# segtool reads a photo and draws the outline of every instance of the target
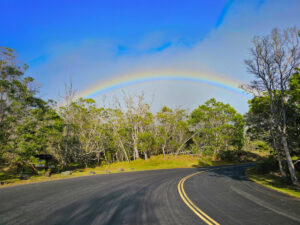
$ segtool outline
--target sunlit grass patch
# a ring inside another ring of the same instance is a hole
[[[287,182],[278,175],[280,174],[272,173],[262,174],[258,173],[255,167],[253,168],[249,168],[246,172],[246,173],[249,178],[257,183],[275,190],[289,195],[295,197],[300,198],[300,191],[299,187],[293,185],[287,184]]]
[[[0,186],[0,187],[4,187],[8,185],[18,184],[22,184],[34,182],[40,182],[60,179],[64,179],[77,177],[91,175],[90,172],[93,171],[97,174],[116,173],[130,172],[148,170],[166,169],[183,168],[190,168],[212,166],[229,165],[242,163],[238,161],[234,162],[229,162],[222,160],[214,160],[210,157],[202,157],[194,155],[166,155],[164,159],[162,154],[157,156],[151,156],[148,160],[140,159],[128,162],[116,162],[92,168],[78,168],[73,170],[71,175],[64,176],[59,173],[58,174],[54,174],[50,177],[46,177],[42,175],[35,175],[31,176],[28,180],[20,180],[18,174],[13,174],[9,175],[4,173],[5,172],[0,173],[1,181],[7,184]]]
[[[50,177],[46,177],[41,175],[36,175],[32,176],[27,180],[20,180],[19,175],[15,174],[9,175],[3,172],[0,175],[1,181],[7,183],[4,185],[2,187],[9,185],[16,184],[22,184],[34,182],[38,182],[70,178],[82,176],[91,175],[89,171],[93,171],[97,174],[106,174],[108,170],[110,174],[111,173],[130,172],[136,171],[149,170],[163,169],[184,168],[190,168],[198,166],[198,156],[184,155],[168,155],[164,158],[161,154],[157,156],[153,156],[148,160],[139,159],[134,161],[126,162],[117,162],[93,168],[80,168],[73,171],[72,175],[64,176],[60,174],[54,174]],[[121,168],[124,171],[120,171]]]
[[[189,168],[197,166],[199,157],[198,156],[180,155],[179,156],[173,155],[167,155],[164,159],[162,155],[157,155],[159,156],[153,156],[148,160],[139,159],[134,161],[126,162],[118,162],[98,167],[91,169],[94,171],[103,171],[108,170],[112,172],[118,172],[120,168],[122,168],[126,171],[139,170],[160,169],[184,168]],[[84,169],[86,170],[84,171],[88,170],[90,169]]]
[[[226,165],[230,165],[238,163],[239,162],[232,162],[220,160],[213,160],[212,158],[208,157],[202,157],[204,158],[199,158],[198,162],[198,166],[200,167],[215,166]]]

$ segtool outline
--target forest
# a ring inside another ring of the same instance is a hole
[[[146,101],[143,94],[131,95],[124,93],[122,99],[116,99],[112,107],[99,106],[93,99],[74,99],[75,93],[70,82],[66,87],[63,104],[59,104],[52,100],[45,100],[38,97],[39,89],[32,77],[25,76],[28,65],[19,63],[15,50],[5,47],[0,47],[0,163],[18,171],[27,170],[37,171],[38,155],[51,155],[57,168],[65,169],[75,164],[84,167],[88,167],[112,163],[118,161],[132,161],[140,158],[147,160],[154,155],[167,155],[190,154],[211,156],[213,159],[234,157],[244,151],[262,150],[270,151],[271,155],[266,163],[269,169],[275,168],[279,170],[282,177],[286,177],[294,184],[298,184],[297,173],[300,151],[300,72],[298,68],[300,63],[300,34],[296,28],[289,28],[283,31],[274,28],[270,35],[254,38],[250,52],[249,59],[245,60],[245,65],[253,79],[251,83],[241,86],[244,90],[252,94],[253,98],[249,102],[249,110],[245,115],[241,115],[231,106],[212,98],[191,111],[183,108],[171,108],[164,106],[157,112],[153,111],[150,103]]]

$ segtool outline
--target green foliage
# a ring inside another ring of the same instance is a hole
[[[226,151],[221,151],[218,153],[218,157],[222,160],[226,161],[231,162],[235,160],[236,160],[237,156],[236,158],[237,152],[228,150]]]
[[[214,152],[212,148],[208,147],[206,148],[205,149],[202,153],[201,155],[204,157],[208,157],[209,155],[209,157],[213,156]],[[197,149],[196,147],[197,151],[199,151],[198,148]]]
[[[244,128],[244,124],[243,117],[234,110],[229,104],[225,104],[221,102],[217,102],[215,99],[211,99],[204,104],[200,106],[191,113],[191,117],[189,122],[193,130],[195,130],[197,134],[193,139],[196,146],[202,151],[213,151],[215,156],[220,150],[239,149],[243,148],[244,137],[243,132]]]
[[[274,148],[273,144],[273,140],[270,131],[271,126],[272,128],[272,115],[270,111],[270,98],[266,93],[261,96],[257,96],[249,100],[249,110],[245,116],[245,118],[247,129],[247,133],[251,140],[259,140],[263,141],[267,143]],[[285,103],[287,132],[288,145],[291,150],[292,155],[296,155],[300,154],[300,142],[298,141],[300,138],[300,126],[299,128],[300,120],[300,78],[299,69],[296,69],[296,72],[291,77],[289,81],[289,87],[285,95],[287,101],[286,105]],[[280,134],[278,130],[273,128],[273,134],[276,141],[277,146],[281,146],[280,139]],[[281,95],[279,91],[277,91],[277,95]],[[266,145],[264,148],[267,149]],[[259,146],[256,147],[260,148]]]
[[[270,156],[267,158],[262,158],[264,159],[260,162],[258,164],[256,167],[258,173],[265,174],[271,172],[269,171],[274,171],[278,170],[278,163],[275,157],[274,156]]]
[[[295,73],[291,77],[289,81],[289,88],[288,92],[289,98],[289,103],[292,103],[299,111],[300,109],[300,69],[298,68],[297,67]]]
[[[157,113],[156,118],[158,122],[158,131],[159,129],[158,142],[162,147],[163,154],[169,153],[175,150],[177,155],[181,152],[187,143],[186,144],[186,140],[192,135],[189,132],[187,120],[188,115],[185,110],[178,108],[173,110],[165,106]]]
[[[150,151],[153,147],[155,144],[155,140],[151,133],[147,132],[142,132],[144,133],[139,133],[138,136],[138,142],[139,148],[140,148],[142,152]]]
[[[25,168],[30,167],[34,170],[35,155],[48,151],[59,139],[61,130],[59,118],[55,111],[50,105],[52,102],[46,102],[39,98],[35,97],[36,91],[33,85],[34,79],[30,77],[23,77],[28,65],[18,65],[16,61],[16,56],[14,51],[8,48],[1,48],[0,51],[0,149],[2,150],[0,157],[3,158],[12,166]]]
[[[259,140],[255,142],[255,149],[259,151],[270,151],[270,147],[269,146],[266,142],[262,141],[259,141]]]

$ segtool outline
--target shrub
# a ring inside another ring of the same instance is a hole
[[[225,151],[221,151],[218,153],[218,157],[222,160],[226,161],[230,161],[230,162],[235,160],[236,158],[236,153],[235,151],[225,150],[227,151],[223,150]]]
[[[275,157],[273,156],[269,156],[268,158],[264,158],[261,162],[259,162],[256,168],[258,173],[264,174],[269,173],[269,172],[278,170],[278,163]]]
[[[202,161],[204,160],[199,159],[198,162],[198,166],[203,167],[211,166],[208,162]]]
[[[208,157],[209,155],[209,157],[213,156],[214,153],[213,150],[209,149],[207,149],[203,151],[202,154],[203,157]]]
[[[269,146],[266,142],[262,141],[256,141],[255,146],[256,144],[255,148],[256,150],[261,151],[270,151],[270,147]]]

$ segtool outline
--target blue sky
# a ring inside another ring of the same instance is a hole
[[[58,99],[71,75],[75,87],[79,91],[102,79],[107,79],[131,70],[160,68],[191,69],[207,73],[211,72],[228,78],[237,79],[243,83],[252,79],[246,72],[243,62],[247,55],[251,39],[256,34],[263,35],[269,33],[271,29],[275,27],[284,28],[288,26],[300,26],[300,6],[299,1],[280,1],[255,0],[247,1],[230,0],[210,1],[195,0],[175,1],[137,0],[133,1],[93,0],[84,1],[72,0],[0,0],[1,15],[0,45],[16,49],[22,61],[27,63],[30,67],[27,74],[34,77],[41,85],[41,97]],[[227,91],[195,84],[167,81],[150,83],[128,87],[124,90],[130,93],[144,91],[146,96],[158,96],[154,106],[158,108],[164,104],[172,106],[179,105],[192,109],[211,97],[215,97],[219,100],[230,103],[242,113],[247,112],[247,100]],[[108,99],[120,94],[120,89],[105,94]],[[178,90],[182,91],[181,96],[174,97],[178,94]],[[100,103],[101,96],[97,96]]]
[[[88,0],[90,1],[66,0],[37,1],[27,0],[10,0],[8,1],[1,1],[2,12],[0,17],[2,21],[9,21],[2,24],[1,37],[3,37],[2,44],[17,49],[19,53],[34,63],[40,60],[45,60],[50,55],[44,54],[48,47],[58,43],[71,42],[75,42],[88,39],[105,39],[113,41],[118,45],[115,51],[133,50],[134,44],[154,32],[159,32],[164,33],[165,40],[161,40],[162,43],[145,50],[163,50],[163,47],[168,45],[172,40],[176,40],[188,45],[204,38],[207,33],[217,25],[220,25],[225,16],[229,4],[224,0],[218,1],[201,1],[197,0],[189,1],[161,1],[157,0],[145,1],[108,1]],[[13,19],[11,14],[13,11]]]

